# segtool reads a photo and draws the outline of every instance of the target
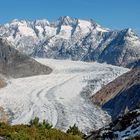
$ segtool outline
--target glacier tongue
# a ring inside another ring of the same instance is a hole
[[[9,115],[9,119],[12,124],[16,124],[27,123],[36,116],[40,118],[40,120],[46,119],[53,124],[53,126],[65,131],[71,124],[72,126],[75,122],[81,130],[86,133],[90,131],[94,128],[95,129],[99,128],[106,124],[109,117],[104,111],[94,105],[90,102],[89,97],[102,87],[102,85],[107,83],[113,80],[118,76],[128,71],[128,69],[113,66],[105,64],[91,63],[82,62],[78,61],[74,62],[75,61],[63,60],[41,59],[36,60],[40,62],[53,68],[53,72],[49,75],[43,75],[31,77],[15,79],[11,79],[7,87],[0,90],[0,106],[2,106]],[[86,94],[89,90],[93,91],[88,94]],[[90,87],[92,84],[92,88]]]

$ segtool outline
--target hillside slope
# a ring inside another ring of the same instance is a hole
[[[92,132],[92,134],[85,139],[88,140],[107,140],[105,139],[110,140],[139,140],[140,138],[140,109],[134,109],[134,110],[125,114],[124,116],[120,117],[119,118],[108,125],[96,131]],[[132,138],[134,139],[131,139]]]
[[[131,71],[124,74],[105,86],[99,91],[94,95],[91,98],[93,102],[100,106],[102,106],[102,108],[106,110],[111,114],[113,119],[117,118],[119,115],[124,114],[129,110],[133,110],[140,102],[140,67],[137,68],[132,70]]]
[[[37,120],[35,123],[28,125],[22,125],[24,124],[18,125],[12,125],[12,126],[6,123],[0,123],[0,140],[83,140],[80,136],[76,135],[69,134],[61,131],[54,128],[48,127],[51,125],[47,123],[46,122],[45,120],[43,124],[42,122],[38,123]]]
[[[18,52],[18,51],[13,48],[13,47],[7,40],[0,38],[0,74],[2,74],[6,76],[7,77],[11,77],[15,78],[31,76],[36,75],[44,74],[48,74],[52,71],[51,68],[48,67],[41,64],[37,62],[31,58]]]

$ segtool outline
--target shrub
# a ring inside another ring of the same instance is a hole
[[[31,120],[29,124],[32,126],[38,127],[44,129],[50,129],[54,126],[52,125],[48,122],[49,121],[43,120],[43,122],[39,122],[39,118],[37,117],[36,117],[32,120]]]
[[[29,122],[31,126],[35,126],[38,127],[39,125],[39,119],[40,118],[36,117],[34,119]]]
[[[39,123],[39,119],[37,117],[30,121],[30,125],[22,125],[24,124],[18,125],[12,125],[12,126],[8,124],[4,123],[0,123],[0,136],[4,138],[6,138],[6,140],[82,140],[82,138],[80,136],[68,134],[54,128],[52,128],[52,125],[51,125],[46,121],[45,120],[41,123]]]
[[[45,120],[44,119],[42,123],[40,123],[41,127],[46,129],[50,129],[54,126],[50,124]]]
[[[75,123],[72,127],[71,125],[67,131],[68,134],[75,135],[82,136],[82,134],[78,127],[77,127]]]

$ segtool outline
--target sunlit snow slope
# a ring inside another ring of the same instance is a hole
[[[43,75],[24,78],[17,79],[13,79],[9,82],[8,86],[0,90],[0,106],[4,107],[5,111],[9,114],[9,119],[12,124],[27,123],[33,118],[37,115],[41,120],[46,119],[50,122],[56,127],[65,130],[71,125],[76,123],[83,132],[87,132],[94,128],[98,128],[102,126],[106,123],[107,119],[107,114],[100,109],[96,107],[89,101],[89,97],[93,94],[100,89],[103,84],[106,84],[125,72],[129,70],[127,69],[118,67],[105,64],[91,63],[81,62],[77,62],[66,60],[36,59],[40,62],[46,65],[51,67],[54,71],[49,75]],[[92,92],[88,92],[92,89]],[[83,95],[86,94],[86,96]]]

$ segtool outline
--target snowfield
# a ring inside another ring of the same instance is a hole
[[[40,120],[46,119],[55,127],[65,131],[70,125],[77,124],[80,129],[84,132],[88,132],[92,129],[96,129],[102,127],[109,119],[107,113],[98,108],[90,102],[89,97],[97,91],[104,85],[108,83],[113,80],[120,75],[128,71],[129,69],[113,66],[105,64],[93,63],[89,63],[77,61],[63,60],[41,59],[37,59],[37,61],[53,68],[53,72],[49,75],[43,75],[24,78],[14,79],[10,79],[8,86],[0,90],[0,106],[2,106],[9,116],[9,120],[12,124],[16,124],[27,123],[36,116],[40,118]]]

